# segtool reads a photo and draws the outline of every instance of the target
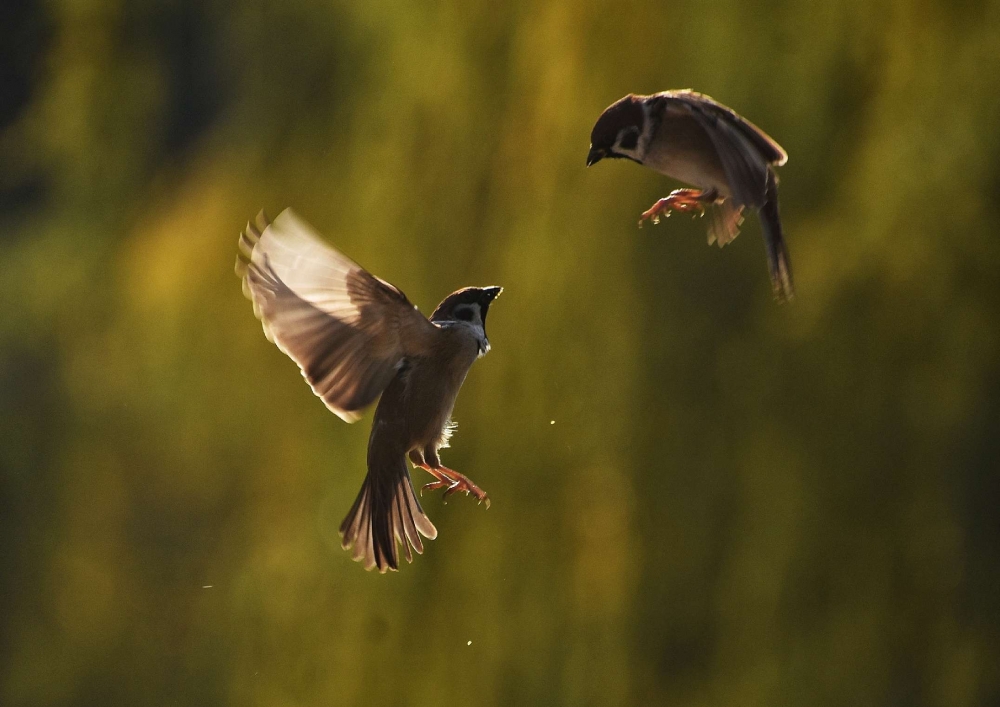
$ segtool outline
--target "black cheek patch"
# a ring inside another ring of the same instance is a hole
[[[629,128],[621,137],[620,146],[621,149],[634,150],[637,145],[639,137],[639,133],[637,129],[633,128]]]

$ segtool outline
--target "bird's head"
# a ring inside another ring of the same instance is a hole
[[[641,163],[643,146],[639,143],[646,130],[647,117],[644,108],[644,97],[630,94],[608,106],[597,121],[591,133],[591,145],[587,160],[588,167],[605,158],[625,158]]]
[[[446,297],[437,307],[431,317],[432,322],[441,323],[466,324],[474,329],[477,334],[481,334],[480,354],[484,354],[489,348],[489,343],[485,331],[485,323],[489,308],[494,299],[499,296],[503,288],[498,286],[488,287],[468,287],[455,292]]]

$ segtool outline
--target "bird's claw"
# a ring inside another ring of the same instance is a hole
[[[433,491],[444,488],[443,499],[446,504],[448,497],[457,492],[463,492],[476,498],[478,504],[486,503],[486,507],[490,508],[490,500],[487,494],[473,482],[463,475],[450,469],[446,471],[442,469],[433,470],[434,475],[440,477],[435,480],[426,484],[421,488],[421,496],[425,490]]]
[[[654,225],[659,223],[661,217],[668,218],[673,210],[684,213],[691,213],[703,217],[705,213],[706,205],[713,203],[717,197],[713,190],[703,191],[692,189],[676,189],[666,197],[660,199],[649,209],[641,214],[639,222],[640,228],[645,220],[650,220]]]

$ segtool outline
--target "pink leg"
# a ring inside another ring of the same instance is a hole
[[[463,492],[467,495],[473,495],[479,503],[485,502],[488,509],[490,505],[490,500],[487,494],[466,476],[449,468],[441,466],[434,468],[426,464],[416,465],[434,476],[436,480],[423,486],[421,492],[425,490],[432,490],[445,489],[444,498],[456,492]]]
[[[700,215],[704,215],[706,206],[710,205],[715,202],[719,193],[713,188],[708,190],[684,189],[678,189],[673,191],[666,197],[659,200],[649,209],[641,215],[639,223],[640,227],[645,220],[650,219],[655,224],[659,223],[661,216],[669,217],[671,211],[676,210],[680,212],[696,212]]]

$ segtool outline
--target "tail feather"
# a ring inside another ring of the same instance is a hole
[[[743,207],[735,204],[733,198],[728,198],[720,202],[716,202],[709,207],[708,244],[717,243],[720,248],[724,246],[736,238],[740,232],[740,227],[743,221]]]
[[[760,217],[774,296],[779,301],[789,301],[794,299],[794,289],[788,252],[784,241],[778,208],[777,181],[773,172],[769,172],[765,201],[760,210]]]
[[[437,535],[437,530],[424,513],[414,492],[404,455],[374,450],[369,456],[369,472],[355,501],[340,527],[343,548],[352,551],[352,559],[363,563],[366,570],[377,568],[381,572],[398,569],[399,561],[397,544],[402,544],[407,562],[412,562],[412,549],[421,555],[424,549],[420,535],[433,540]]]

